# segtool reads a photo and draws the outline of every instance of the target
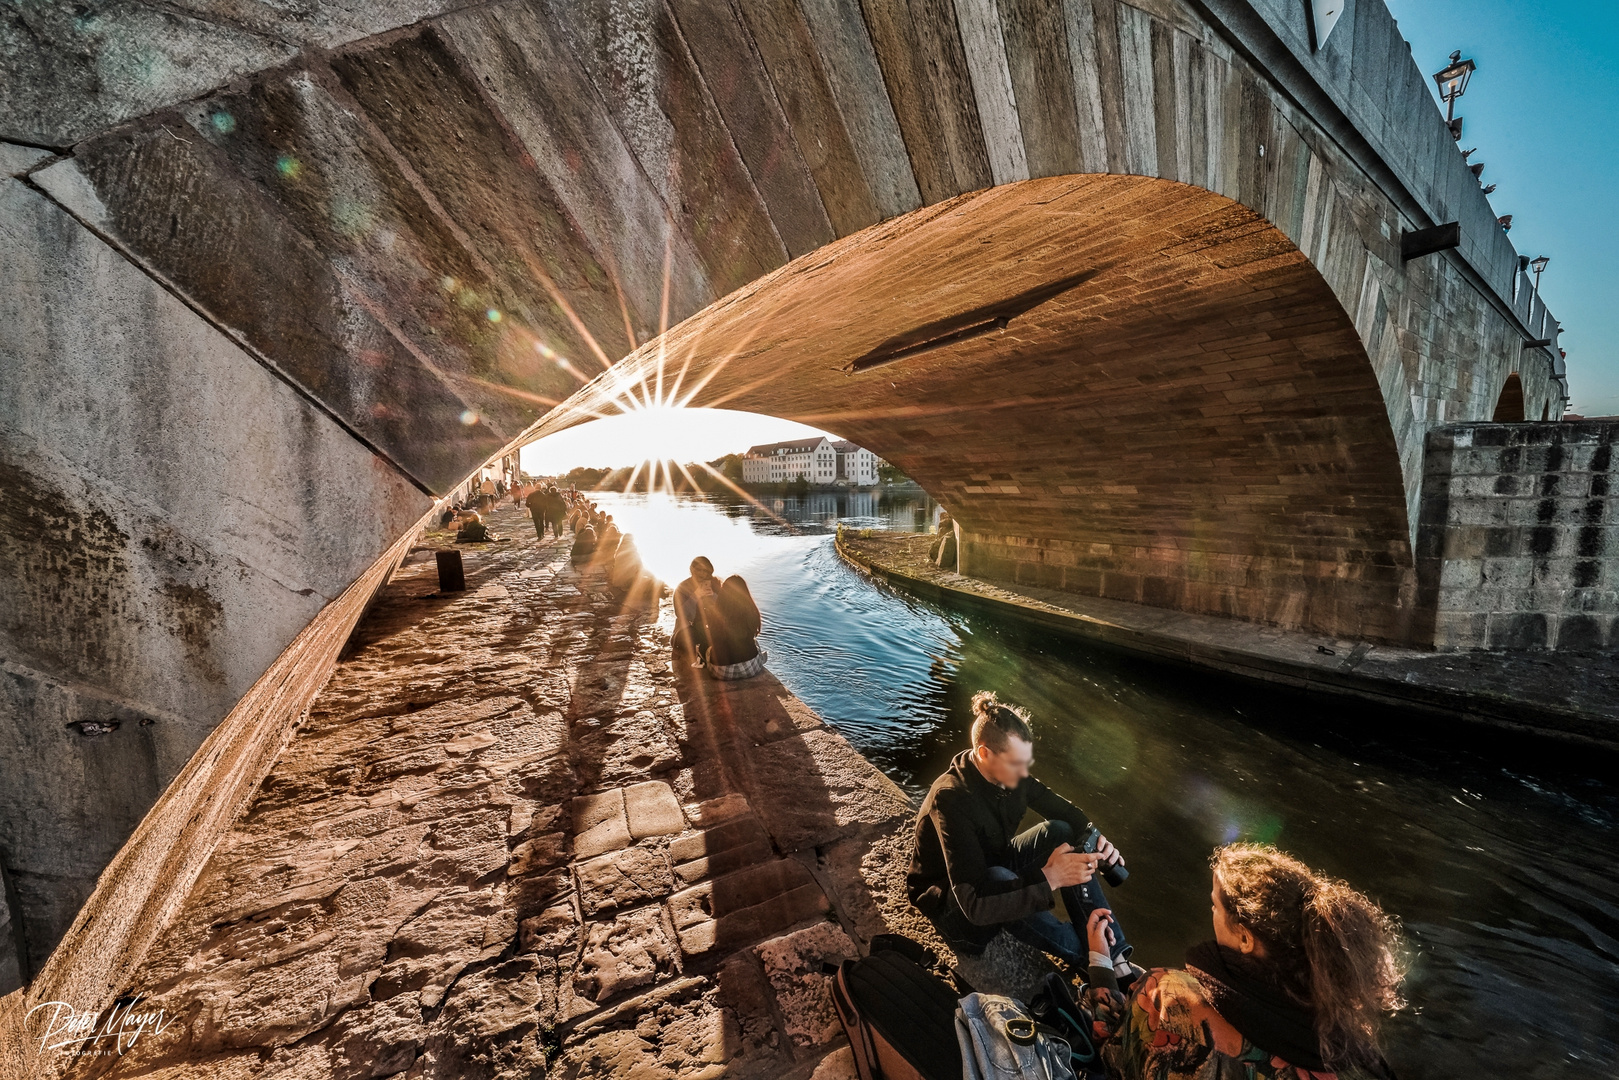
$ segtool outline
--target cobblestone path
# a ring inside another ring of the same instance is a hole
[[[669,599],[622,599],[594,572],[569,566],[565,541],[537,542],[525,516],[506,508],[491,523],[510,542],[464,546],[469,590],[440,596],[431,555],[419,550],[382,590],[326,688],[129,987],[165,1009],[170,1027],[145,1036],[121,1058],[84,1060],[82,1074],[170,1077],[633,1077],[637,1079],[843,1075],[849,1066],[821,964],[855,954],[884,929],[919,931],[906,917],[902,886],[910,810],[906,796],[769,675],[738,684],[676,677],[668,665]]]

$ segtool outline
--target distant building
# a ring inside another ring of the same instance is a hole
[[[748,483],[783,483],[804,479],[811,484],[867,486],[878,483],[878,459],[874,453],[847,441],[834,441],[824,436],[786,442],[753,446],[743,457],[743,482]]]

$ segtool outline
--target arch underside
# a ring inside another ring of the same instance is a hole
[[[1251,210],[1199,187],[1143,177],[1084,175],[1035,180],[969,194],[865,231],[797,261],[676,327],[565,405],[541,430],[555,430],[638,382],[702,387],[689,404],[759,411],[825,427],[877,451],[941,499],[964,528],[965,570],[972,575],[1384,641],[1408,639],[1414,583],[1399,459],[1382,396],[1352,322],[1317,271],[1282,233]],[[972,330],[997,313],[1014,312],[1057,288],[1065,289],[996,328]]]

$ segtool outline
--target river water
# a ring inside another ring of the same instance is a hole
[[[1146,966],[1178,966],[1187,947],[1210,936],[1208,858],[1216,845],[1238,839],[1269,841],[1366,892],[1402,920],[1410,949],[1409,1008],[1391,1020],[1384,1043],[1401,1077],[1619,1077],[1619,781],[1614,758],[1446,725],[1367,705],[1330,703],[1100,652],[951,611],[875,586],[842,562],[831,546],[834,525],[926,531],[934,508],[926,496],[827,495],[765,500],[757,507],[713,496],[603,495],[598,499],[635,539],[650,568],[673,584],[694,554],[708,554],[720,574],[745,576],[764,614],[763,640],[775,675],[904,788],[918,796],[967,742],[968,699],[986,687],[1033,710],[1037,776],[1082,807],[1127,856],[1132,878],[1111,897]]]

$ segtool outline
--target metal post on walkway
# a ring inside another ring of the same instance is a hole
[[[440,592],[464,591],[466,587],[461,551],[456,550],[444,550],[435,552]]]

